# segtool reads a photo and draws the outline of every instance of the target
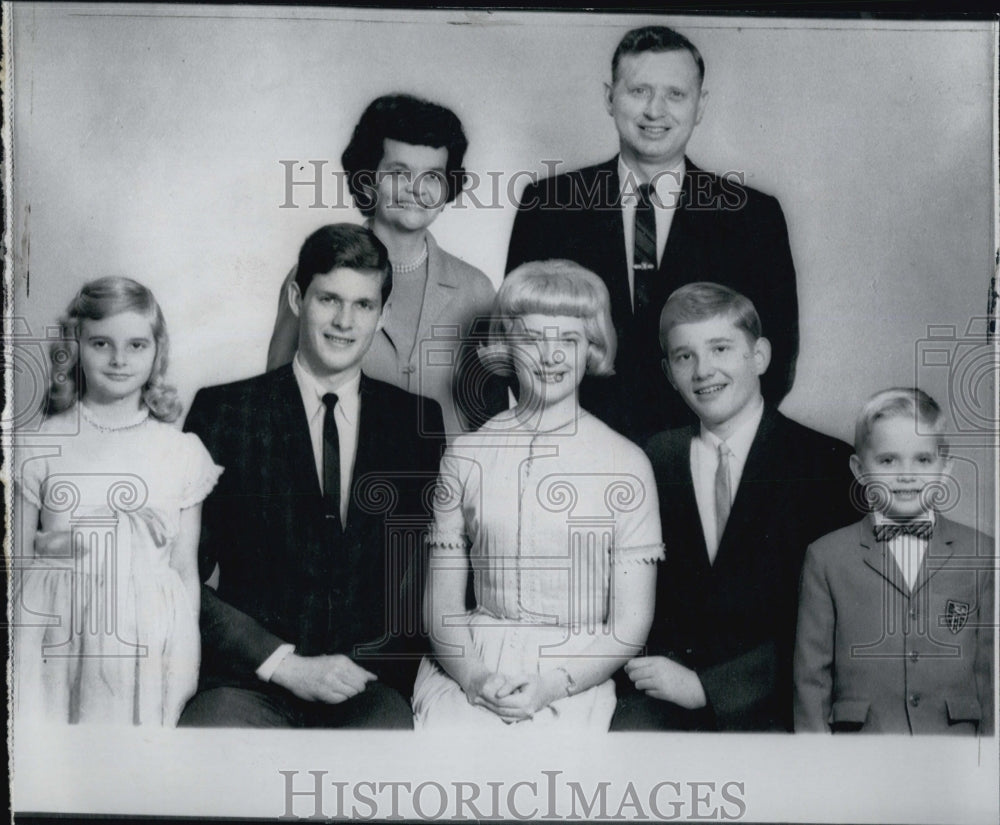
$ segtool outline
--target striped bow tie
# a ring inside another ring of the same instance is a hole
[[[900,535],[907,534],[923,539],[930,539],[933,532],[933,522],[929,520],[915,520],[906,522],[889,522],[874,525],[874,533],[877,541],[882,542],[889,541]]]

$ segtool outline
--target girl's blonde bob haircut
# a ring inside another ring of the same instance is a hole
[[[609,293],[603,281],[594,273],[571,261],[555,259],[525,263],[508,274],[497,293],[490,331],[491,343],[502,346],[518,330],[516,318],[531,314],[576,317],[582,319],[589,346],[587,357],[587,374],[598,376],[613,376],[617,342],[616,333],[611,319]]]
[[[64,316],[59,320],[62,340],[54,345],[50,354],[52,366],[51,381],[46,410],[49,415],[65,411],[86,394],[86,378],[79,366],[79,342],[82,325],[84,320],[101,320],[123,312],[134,311],[147,317],[150,321],[156,352],[150,376],[143,388],[142,399],[153,417],[166,422],[176,421],[183,410],[175,389],[164,381],[168,360],[168,334],[163,314],[151,291],[140,283],[126,277],[104,277],[85,284],[71,302]]]

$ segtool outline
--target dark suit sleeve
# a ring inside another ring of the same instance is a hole
[[[432,515],[431,508],[433,496],[427,493],[434,489],[441,456],[445,443],[443,435],[443,419],[440,406],[434,401],[421,397],[421,420],[425,423],[419,436],[419,444],[415,445],[417,488],[412,491],[419,499],[412,512],[418,512],[425,528],[430,524]],[[422,605],[428,561],[428,552],[425,529],[421,544],[409,559],[400,582],[399,597],[405,626],[417,629],[415,634],[397,641],[397,645],[406,655],[429,654],[430,650],[423,632]],[[395,673],[406,690],[411,690],[416,673],[403,662],[402,666],[388,672]]]
[[[213,588],[203,584],[201,591],[201,607],[200,624],[203,644],[232,670],[254,672],[285,641],[269,632],[255,620],[219,597]]]
[[[698,671],[698,676],[702,684],[710,708],[714,714],[720,730],[737,730],[745,726],[744,720],[755,717],[753,712],[767,703],[775,690],[778,670],[776,647],[775,642],[767,642],[725,662]]]
[[[417,478],[435,477],[445,444],[445,429],[441,407],[436,401],[423,396],[406,394],[405,398],[413,400],[417,406],[404,407],[400,410],[401,420],[405,421],[413,418],[420,422],[410,437],[399,442],[399,449],[411,457],[405,466],[414,471]],[[420,511],[429,523],[431,498],[416,504],[414,512]]]
[[[424,448],[423,468],[436,473],[445,444],[443,417],[440,405],[429,399],[422,399],[425,407],[425,420],[430,421],[429,433],[422,436]]]
[[[256,621],[221,599],[212,587],[202,584],[200,622],[205,653],[218,658],[239,669],[255,670],[284,641],[266,630]],[[232,495],[230,485],[236,480],[230,472],[230,478],[216,486],[203,503],[199,553],[199,572],[204,582],[211,577],[220,561],[220,544],[231,532],[230,526],[240,517],[227,503],[239,498]],[[228,451],[225,435],[230,429],[220,411],[221,403],[201,390],[195,397],[184,425],[184,430],[197,434],[216,462],[226,468]]]
[[[770,367],[762,379],[762,389],[765,399],[776,407],[790,390],[794,382],[799,343],[799,313],[795,270],[791,252],[786,222],[778,200],[765,195],[750,222],[746,264],[753,272],[753,279],[759,290],[755,299],[762,322],[764,335],[772,343],[772,357]]]
[[[518,266],[528,261],[550,258],[543,247],[545,235],[544,228],[544,212],[540,207],[539,187],[535,184],[531,184],[523,191],[514,222],[509,245],[505,272],[508,273]]]
[[[805,524],[803,547],[830,532],[859,520],[865,513],[859,509],[860,502],[851,495],[856,482],[850,468],[850,457],[854,450],[847,444],[836,439],[828,438],[815,450],[824,452],[816,482],[807,499],[812,502],[812,516]]]

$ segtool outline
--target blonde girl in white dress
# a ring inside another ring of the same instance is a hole
[[[171,424],[182,412],[175,391],[165,383],[168,338],[161,310],[148,289],[128,278],[103,278],[84,285],[61,320],[62,341],[53,348],[48,415],[37,433],[19,433],[16,455],[14,513],[14,720],[173,726],[196,687],[199,661],[198,619],[200,584],[197,561],[201,503],[221,473],[196,435],[182,433]]]
[[[506,277],[497,295],[493,325],[501,355],[511,362],[519,387],[517,407],[492,418],[479,432],[459,437],[444,454],[436,499],[424,609],[434,657],[422,660],[412,700],[417,728],[563,725],[590,730],[607,730],[616,704],[612,674],[643,647],[652,620],[657,561],[663,556],[656,490],[649,462],[639,448],[578,406],[578,387],[585,373],[604,376],[612,372],[616,343],[606,287],[596,275],[567,260],[526,263]],[[476,606],[467,610],[466,595],[471,568]]]

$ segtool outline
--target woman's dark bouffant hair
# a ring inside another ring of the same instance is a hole
[[[455,200],[465,184],[465,171],[462,164],[468,143],[459,119],[449,108],[406,94],[397,94],[378,97],[365,110],[355,128],[350,142],[340,159],[347,176],[349,189],[359,210],[367,217],[374,215],[375,205],[374,191],[376,171],[384,152],[384,140],[388,138],[409,144],[447,149],[446,178],[447,191],[445,204]]]
[[[164,378],[168,361],[168,336],[165,321],[160,308],[150,290],[134,280],[123,277],[105,277],[85,284],[71,302],[64,316],[59,320],[62,340],[54,344],[51,351],[52,378],[45,412],[51,415],[67,409],[86,394],[86,378],[79,366],[79,341],[83,320],[100,320],[123,312],[132,311],[146,315],[150,320],[156,352],[150,377],[143,389],[142,398],[153,417],[166,422],[175,421],[181,415],[182,407],[174,387],[167,385]]]

